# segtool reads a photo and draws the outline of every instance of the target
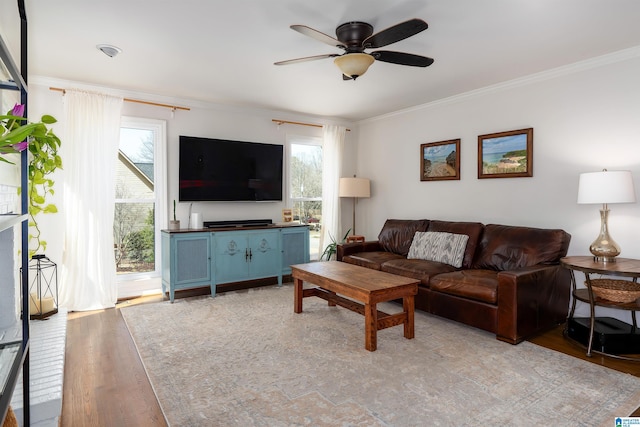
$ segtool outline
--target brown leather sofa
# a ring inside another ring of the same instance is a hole
[[[434,220],[404,220],[388,219],[384,225],[376,241],[355,242],[339,245],[337,249],[337,260],[420,280],[415,308],[495,333],[498,339],[515,345],[526,338],[564,322],[568,312],[571,286],[569,272],[559,265],[559,261],[567,252],[571,236],[563,230],[547,229],[467,222],[453,222]],[[460,268],[440,262],[407,258],[414,236],[417,231],[442,232],[469,235]]]

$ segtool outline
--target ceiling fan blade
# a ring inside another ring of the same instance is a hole
[[[365,39],[363,43],[363,48],[378,48],[400,41],[416,34],[428,28],[428,24],[424,21],[420,19],[412,19],[407,21],[400,23],[374,34]]]
[[[402,52],[388,51],[377,51],[370,53],[376,60],[391,63],[402,65],[421,67],[426,67],[431,65],[435,61],[431,58]]]
[[[322,55],[318,55],[287,60],[283,61],[275,62],[274,65],[286,65],[316,60],[340,56],[339,54],[326,54]]]
[[[336,39],[326,34],[307,26],[303,25],[291,25],[290,28],[302,34],[313,38],[319,41],[335,47],[337,47],[345,49],[347,47],[343,43]]]

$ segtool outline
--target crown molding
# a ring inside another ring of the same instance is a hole
[[[459,102],[465,100],[475,98],[489,94],[550,80],[588,70],[626,61],[632,59],[640,58],[640,46],[636,46],[629,48],[575,63],[536,73],[485,87],[449,97],[382,115],[365,119],[357,122],[360,125],[381,120],[408,113]]]

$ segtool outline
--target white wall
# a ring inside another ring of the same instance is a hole
[[[599,205],[577,205],[576,200],[579,173],[602,170],[632,170],[637,195],[640,187],[640,60],[637,55],[620,54],[607,57],[455,98],[359,123],[358,168],[360,175],[372,179],[372,198],[360,201],[358,213],[359,230],[369,238],[375,238],[387,218],[419,218],[472,221],[564,229],[572,235],[569,255],[589,255],[588,246],[597,236],[600,228]],[[534,127],[533,156],[533,178],[477,179],[477,136],[484,134]],[[461,181],[420,182],[420,144],[461,138]],[[640,258],[640,204],[610,205],[610,233],[622,248],[622,257]],[[616,312],[616,317],[629,320],[629,313]]]
[[[88,87],[82,84],[35,77],[30,80],[29,105],[29,117],[34,121],[45,113],[55,116],[59,122],[53,127],[62,142],[61,154],[64,162],[63,97],[62,92],[52,91],[48,87],[79,88],[131,98],[189,107],[190,111],[176,110],[174,114],[167,108],[124,102],[123,115],[163,120],[167,121],[167,171],[165,176],[160,176],[155,179],[166,179],[168,183],[168,196],[167,217],[172,216],[172,201],[178,198],[178,135],[233,139],[285,145],[287,133],[306,136],[322,136],[321,128],[290,125],[277,126],[271,119],[278,119],[322,124],[326,123],[341,124],[354,129],[353,124],[324,118],[305,116],[288,112],[243,109],[210,104],[181,99],[170,99],[146,94],[122,92],[116,89]],[[194,202],[192,210],[203,214],[203,220],[270,219],[280,223],[282,210],[287,202],[238,202],[234,203],[212,202]],[[40,215],[38,220],[44,230],[43,234],[48,243],[47,254],[53,260],[59,263],[62,259],[63,224],[61,215]],[[355,159],[353,155],[357,131],[347,132],[347,160],[344,165],[345,175],[355,174]],[[60,210],[63,204],[64,170],[55,175],[56,185],[55,202]],[[178,203],[177,217],[185,227],[188,221],[189,203]],[[349,215],[350,210],[345,207]]]
[[[0,2],[0,36],[9,49],[10,52],[15,63],[19,68],[20,65],[20,44],[21,40],[20,27],[21,22],[17,2],[9,1]],[[4,114],[5,110],[1,113]]]
[[[356,175],[372,179],[372,197],[358,202],[358,233],[375,239],[386,218],[421,218],[474,221],[564,229],[572,235],[569,255],[588,254],[588,247],[599,232],[599,205],[576,205],[578,176],[581,172],[626,169],[634,174],[636,189],[640,188],[640,72],[640,60],[636,51],[609,56],[412,109],[354,124],[344,123],[353,130],[347,134],[347,152],[343,176]],[[200,104],[186,100],[156,99],[147,95],[146,99],[192,107],[190,112],[177,111],[172,119],[168,109],[125,103],[125,115],[167,120],[169,200],[177,199],[178,136],[182,134],[239,139],[284,144],[287,132],[318,137],[319,129],[285,125],[278,129],[271,118],[322,123],[322,119],[272,111],[251,110]],[[533,178],[477,179],[477,135],[534,127]],[[419,180],[420,144],[461,137],[461,181],[423,182]],[[611,205],[610,230],[613,237],[622,246],[622,257],[640,258],[640,204]],[[195,203],[193,210],[202,212],[205,220],[264,218],[279,220],[283,203]],[[62,118],[62,95],[49,90],[48,86],[73,87],[70,83],[32,79],[30,87],[30,118],[45,113]],[[49,256],[56,261],[62,258],[62,231],[57,222],[61,217],[43,218]],[[343,203],[343,224],[350,224],[351,203]],[[188,204],[180,204],[177,216],[183,221],[187,220]],[[628,321],[628,313],[613,312],[614,316]],[[107,93],[121,94],[114,89],[101,90]],[[142,98],[141,94],[123,94],[133,98]],[[57,197],[61,197],[61,185],[57,185]]]

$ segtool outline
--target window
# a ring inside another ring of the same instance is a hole
[[[119,282],[135,280],[152,277],[159,277],[160,267],[160,226],[166,222],[166,197],[165,122],[156,120],[131,118],[123,117],[121,127],[116,179],[116,186],[114,228],[114,254]],[[159,287],[159,279],[152,286]],[[131,294],[126,291],[118,293]]]
[[[309,244],[311,260],[317,260],[320,256],[320,230],[322,226],[322,140],[318,138],[309,138],[291,137],[289,141],[289,198],[294,220],[309,225]]]

